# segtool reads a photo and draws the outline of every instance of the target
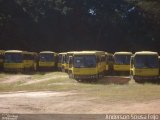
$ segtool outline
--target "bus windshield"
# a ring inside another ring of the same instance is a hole
[[[8,63],[22,63],[23,61],[23,57],[21,53],[6,53],[5,56],[5,62]]]
[[[54,61],[54,54],[42,53],[44,54],[41,53],[39,57],[40,57],[40,61],[44,62],[45,61]]]
[[[158,63],[159,65],[158,61],[158,57],[154,55],[155,56],[151,55],[137,55],[135,58],[135,67],[138,68],[158,68]]]
[[[96,56],[92,55],[82,55],[84,56],[80,55],[82,56],[78,55],[80,56],[75,56],[74,59],[74,67],[77,68],[95,68],[96,66]]]
[[[118,64],[123,65],[124,64],[129,65],[130,63],[130,61],[131,55],[116,55],[114,56],[115,64]]]

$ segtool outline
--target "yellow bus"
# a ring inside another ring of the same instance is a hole
[[[0,70],[2,70],[3,69],[4,59],[5,50],[0,50]]]
[[[132,52],[115,52],[113,58],[114,56],[114,61],[113,70],[115,74],[123,75],[127,75],[125,74],[129,75],[130,71],[130,59],[132,55]]]
[[[113,54],[106,52],[105,51],[106,59],[106,72],[109,74],[111,74],[113,70],[113,62],[114,64]]]
[[[99,78],[104,76],[105,69],[106,69],[105,52],[103,51],[80,51],[78,52],[74,52],[72,57],[71,55],[69,58],[69,68],[68,73],[70,78],[73,78],[77,80],[88,80],[86,79],[97,80]]]
[[[137,82],[153,81],[157,81],[159,77],[159,65],[158,54],[157,52],[147,51],[139,51],[141,52],[137,52],[131,57],[131,61],[130,65],[131,69],[130,73],[134,80]]]
[[[39,65],[38,66],[40,70],[55,70],[56,68],[57,60],[56,56],[57,58],[57,54],[55,52],[49,51],[41,51],[39,54]]]
[[[25,51],[24,50],[23,55],[24,69],[25,71],[32,70],[36,71],[37,70],[38,60],[38,54],[35,52],[31,52]]]
[[[62,58],[61,69],[62,72],[65,72],[67,67],[67,52],[63,52],[62,54]]]
[[[4,71],[21,71],[21,73],[24,69],[23,53],[23,51],[19,50],[18,50],[7,50],[6,52],[5,50],[4,61]]]

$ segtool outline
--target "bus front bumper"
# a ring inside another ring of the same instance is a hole
[[[22,68],[4,68],[4,71],[7,72],[23,72],[24,69]]]
[[[138,80],[150,80],[153,81],[151,80],[156,80],[160,79],[159,76],[134,76],[133,79]]]
[[[40,66],[39,67],[38,66],[39,70],[45,70],[43,71],[48,70],[55,70],[55,67],[54,66],[46,67],[42,66],[44,67]]]
[[[94,75],[74,75],[74,78],[77,79],[98,79],[98,75],[96,74],[92,74]]]

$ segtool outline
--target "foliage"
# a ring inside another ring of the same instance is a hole
[[[127,0],[22,0],[0,0],[0,47],[4,49],[16,49],[33,50],[38,51],[44,49],[49,49],[57,51],[75,50],[88,49],[96,49],[109,51],[114,52],[112,51],[126,50],[130,51],[145,50],[143,49],[157,51],[160,46],[159,41],[160,37],[159,32],[160,25],[156,22],[152,22],[153,20],[150,13],[138,6],[144,3],[137,3],[137,1],[128,2]]]

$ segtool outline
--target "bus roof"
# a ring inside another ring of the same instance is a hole
[[[66,52],[60,52],[62,53],[58,53],[58,55],[66,55],[68,53]]]
[[[24,53],[24,54],[37,55],[39,53],[27,51],[23,51]]]
[[[103,51],[80,51],[78,52],[74,52],[74,55],[87,55],[100,54],[104,54],[105,56],[105,52]]]
[[[0,50],[0,52],[5,52],[5,50]]]
[[[80,52],[78,51],[70,51],[65,53],[67,53],[67,54],[76,52]]]
[[[158,55],[158,53],[157,52],[147,51],[138,51],[140,52],[136,52],[135,55]]]
[[[20,50],[6,50],[5,53],[22,53],[24,51]]]
[[[54,53],[56,52],[50,51],[42,51],[39,53]]]
[[[114,55],[112,53],[106,52],[104,53],[107,55]]]
[[[116,54],[121,55],[132,55],[132,52],[115,52],[114,55],[118,55]]]

